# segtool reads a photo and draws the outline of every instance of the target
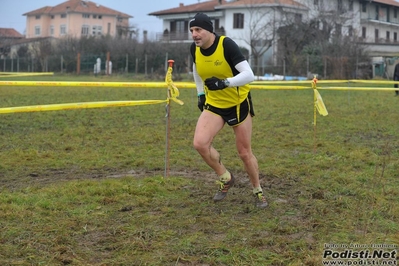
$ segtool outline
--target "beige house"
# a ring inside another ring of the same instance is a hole
[[[65,36],[69,36],[79,38],[85,36],[97,36],[108,35],[114,37],[131,37],[132,33],[129,26],[129,20],[132,16],[95,3],[87,0],[69,0],[53,7],[47,6],[23,14],[26,18],[26,38],[51,37],[60,38]]]

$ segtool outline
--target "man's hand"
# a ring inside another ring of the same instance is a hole
[[[221,90],[227,87],[228,87],[225,81],[226,80],[222,80],[216,77],[212,77],[205,80],[205,84],[208,88],[210,90]]]
[[[202,113],[202,111],[203,111],[206,99],[205,95],[203,94],[201,95],[199,95],[198,98],[198,107]]]

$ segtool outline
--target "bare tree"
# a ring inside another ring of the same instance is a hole
[[[7,36],[0,36],[0,56],[6,57],[10,56],[11,49],[11,45],[15,42],[15,39],[6,37]]]
[[[79,39],[71,37],[72,36],[67,36],[65,37],[57,40],[54,49],[54,54],[59,58],[63,57],[62,58],[62,62],[63,64],[62,68],[66,70],[67,72],[71,72],[75,70],[77,58],[77,53],[80,52],[79,49]]]
[[[251,64],[254,70],[255,74],[259,75],[262,74],[264,55],[277,44],[278,30],[282,27],[299,22],[298,21],[304,11],[303,7],[299,10],[297,6],[288,6],[277,0],[273,1],[257,0],[247,0],[246,8],[249,18],[246,22],[249,29],[247,35],[243,36],[242,40],[247,43],[250,48],[251,60]],[[274,51],[270,53],[273,57],[271,59],[271,64],[276,64],[276,58]]]
[[[139,38],[138,37],[138,31],[139,33],[137,26],[134,24],[131,23],[127,26],[117,26],[117,30],[118,34],[116,35],[120,38],[135,39]]]
[[[340,1],[323,1],[323,4],[316,9],[309,10],[309,18],[300,22],[291,23],[283,27],[279,28],[278,33],[279,38],[278,43],[278,60],[285,63],[287,72],[296,75],[308,75],[315,72],[321,76],[332,78],[355,78],[357,75],[357,64],[366,60],[366,56],[364,50],[358,44],[357,35],[352,26],[356,12],[348,1],[344,4]],[[314,1],[307,0],[309,5]]]
[[[250,15],[249,20],[249,38],[243,40],[248,44],[250,48],[250,53],[252,57],[252,64],[254,71],[256,75],[261,75],[261,63],[262,57],[272,46],[273,42],[275,38],[276,30],[276,22],[275,9],[261,9],[255,5],[249,5],[248,10]]]
[[[50,39],[49,38],[45,38],[32,43],[30,48],[29,51],[33,58],[38,59],[41,67],[41,71],[45,72],[48,70],[47,67],[47,61],[49,56],[52,55],[52,47],[53,47]]]

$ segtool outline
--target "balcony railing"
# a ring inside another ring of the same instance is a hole
[[[172,42],[181,42],[192,41],[191,34],[191,33],[187,31],[188,32],[170,32],[156,33],[156,41],[160,41],[167,42],[171,41]],[[215,33],[219,35],[225,35],[225,32],[223,28],[219,28],[215,30]]]
[[[156,40],[159,41],[167,42],[170,41],[188,41],[192,40],[191,38],[191,34],[188,32],[171,32],[165,33],[165,32],[163,33],[156,33]]]

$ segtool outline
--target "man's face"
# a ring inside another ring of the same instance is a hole
[[[191,31],[192,38],[197,46],[202,48],[205,49],[209,48],[212,44],[212,35],[214,34],[200,27],[196,26],[190,28],[190,33]]]

